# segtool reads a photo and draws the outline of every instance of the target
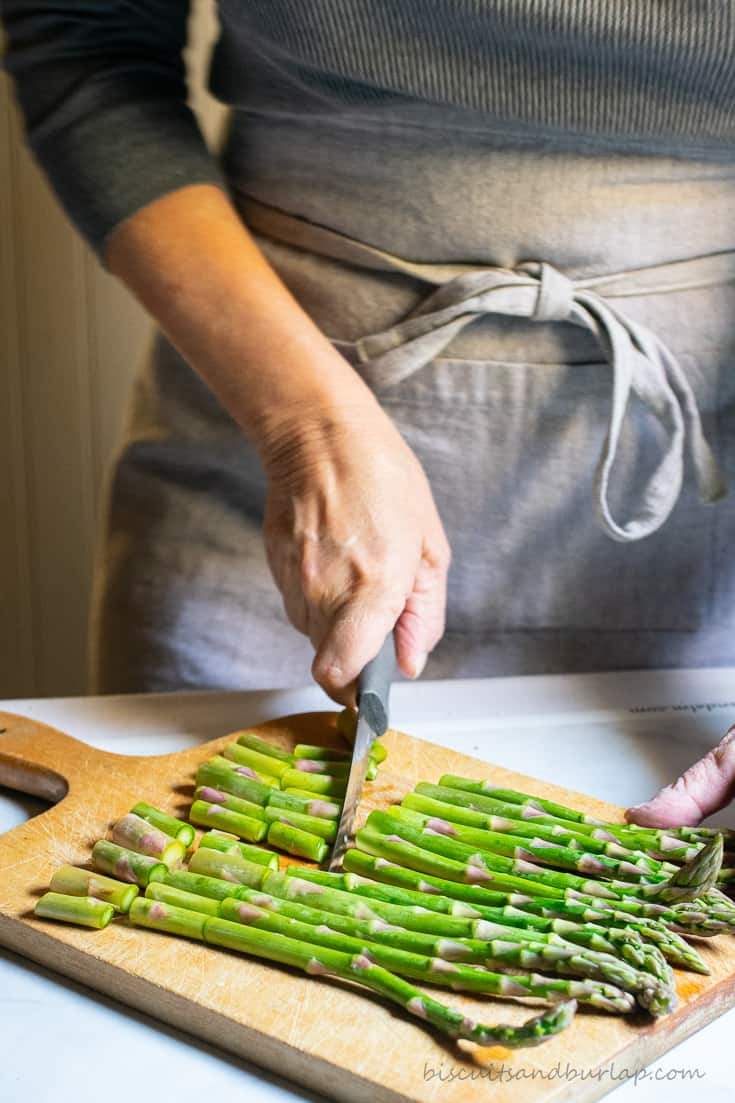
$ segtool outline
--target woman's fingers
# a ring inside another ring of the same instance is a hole
[[[378,652],[388,634],[395,629],[396,658],[399,669],[408,677],[419,677],[429,653],[441,638],[444,630],[446,597],[446,580],[450,559],[449,547],[442,531],[422,556],[415,570],[413,587],[406,600],[399,580],[391,584],[384,583],[362,588],[338,609],[327,625],[318,646],[312,669],[313,677],[331,697],[345,705],[354,705],[356,682],[363,668]]]
[[[735,725],[726,734],[719,744],[693,765],[673,783],[663,788],[649,801],[628,809],[625,815],[628,822],[647,826],[670,827],[696,825],[707,816],[725,807],[735,797]]]
[[[447,575],[451,556],[448,544],[442,534],[435,547],[425,551],[417,571],[413,590],[397,623],[395,631],[397,661],[399,668],[407,677],[416,678],[422,673],[429,654],[443,636],[445,624]]]
[[[385,639],[393,629],[400,614],[403,603],[401,593],[394,594],[368,589],[357,594],[336,611],[327,627],[326,632],[318,647],[312,666],[312,675],[319,685],[335,700],[344,706],[354,706],[357,679],[368,662],[377,655]]]

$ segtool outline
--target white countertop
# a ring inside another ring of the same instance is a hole
[[[735,718],[735,669],[712,669],[397,684],[391,697],[393,726],[463,752],[627,806],[646,797],[719,739]],[[314,1095],[0,949],[0,1103],[81,1103],[102,1098],[106,1103],[128,1103],[133,1093],[180,1103],[217,1097],[259,1103],[291,1103]],[[180,749],[275,716],[333,706],[317,688],[301,690],[0,701],[0,709],[35,717],[98,747],[122,753],[154,754]],[[682,1103],[695,1095],[708,1103],[725,1103],[733,1098],[732,1038],[735,1033],[735,1009],[666,1054],[635,1081],[620,1068],[615,1103],[654,1103],[664,1083],[667,1103]],[[42,802],[0,789],[0,832],[44,809]],[[733,823],[732,810],[707,822]]]

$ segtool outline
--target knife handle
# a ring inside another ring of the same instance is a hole
[[[371,728],[378,736],[384,734],[388,727],[388,702],[390,687],[396,673],[396,663],[394,634],[392,631],[386,638],[379,652],[364,668],[358,680],[357,695],[358,707],[367,720]]]

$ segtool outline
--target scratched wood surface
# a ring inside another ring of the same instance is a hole
[[[144,800],[180,816],[187,812],[196,765],[221,749],[231,736],[170,755],[150,757],[120,756],[100,751],[35,721],[0,711],[0,784],[57,801],[51,809],[0,837],[0,943],[59,972],[327,1096],[351,1102],[469,1103],[489,1090],[495,1103],[584,1103],[602,1096],[620,1081],[612,1078],[641,1067],[735,1004],[735,938],[724,936],[698,944],[712,971],[711,977],[677,972],[679,1009],[655,1024],[645,1013],[622,1017],[582,1009],[567,1032],[536,1048],[510,1052],[452,1045],[427,1032],[399,1010],[338,981],[309,978],[294,971],[169,936],[130,927],[124,919],[99,932],[34,919],[31,913],[36,898],[47,886],[54,869],[63,863],[86,864],[93,844],[135,801]],[[361,815],[399,799],[420,780],[435,781],[445,772],[493,780],[500,785],[522,789],[613,819],[621,817],[616,807],[392,731],[384,739],[390,755],[366,794]],[[299,740],[341,746],[332,713],[311,713],[279,719],[251,730],[289,750]],[[484,1022],[519,1022],[533,1013],[531,1005],[509,1000],[467,998],[445,992],[439,996]],[[580,1081],[591,1070],[599,1070],[595,1077]]]

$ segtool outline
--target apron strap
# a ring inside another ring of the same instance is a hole
[[[440,355],[456,335],[478,318],[490,314],[512,315],[542,322],[566,321],[591,331],[612,368],[612,397],[608,428],[596,469],[594,484],[595,508],[605,530],[616,541],[635,541],[653,533],[664,523],[677,502],[683,482],[685,445],[689,451],[702,501],[715,502],[726,493],[726,486],[704,434],[696,399],[686,374],[665,344],[649,328],[627,317],[609,301],[613,298],[688,289],[735,281],[735,252],[725,252],[652,267],[574,281],[546,262],[528,261],[512,269],[462,264],[431,264],[407,260],[243,196],[243,212],[249,226],[276,239],[350,263],[374,269],[399,271],[436,286],[403,320],[381,332],[362,337],[354,345],[359,363],[368,368],[375,387],[393,387]],[[613,517],[609,501],[610,482],[631,391],[643,402],[665,430],[666,442],[660,461],[641,489],[638,504],[631,519],[621,522]]]

